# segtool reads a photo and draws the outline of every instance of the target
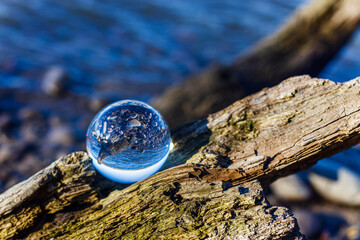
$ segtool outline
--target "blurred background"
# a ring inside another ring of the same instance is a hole
[[[218,64],[228,64],[259,40],[270,34],[283,24],[295,9],[307,1],[265,0],[244,1],[234,0],[131,0],[74,0],[70,1],[52,0],[1,0],[0,5],[0,192],[25,179],[63,155],[78,150],[85,150],[85,135],[88,125],[95,113],[110,102],[126,98],[131,98],[149,102],[170,87],[179,84],[191,75]],[[360,166],[358,149],[354,149],[323,161],[325,168],[318,164],[312,171],[292,176],[290,180],[279,181],[268,191],[270,203],[285,204],[294,211],[304,233],[315,239],[360,239]],[[360,76],[360,29],[321,73],[320,77],[342,82]],[[352,178],[345,181],[339,191],[350,184],[353,188],[347,202],[325,196],[313,183],[322,171],[337,171],[344,168]]]

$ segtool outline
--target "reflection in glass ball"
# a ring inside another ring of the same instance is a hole
[[[162,115],[156,109],[145,103],[133,100],[122,100],[109,105],[101,110],[94,118],[90,124],[87,133],[87,150],[91,158],[94,166],[102,175],[114,181],[124,183],[130,183],[142,180],[150,176],[159,170],[166,160],[169,154],[171,137],[168,126]]]

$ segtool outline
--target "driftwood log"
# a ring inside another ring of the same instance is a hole
[[[271,206],[266,200],[260,184],[266,184],[275,179],[308,168],[318,160],[350,147],[360,141],[360,78],[341,84],[326,80],[301,76],[291,78],[272,88],[266,89],[247,97],[208,117],[184,124],[173,131],[173,140],[174,147],[163,170],[149,178],[131,185],[123,185],[112,182],[96,173],[87,154],[83,152],[74,153],[60,159],[27,180],[16,185],[0,195],[0,239],[7,239],[167,239],[304,239],[291,212],[287,208]]]
[[[198,75],[194,75],[179,85],[171,88],[153,101],[153,105],[163,113],[171,126],[177,126],[187,121],[196,119],[218,111],[238,100],[260,90],[265,87],[274,86],[284,79],[292,76],[306,74],[316,76],[345,44],[356,29],[360,22],[360,0],[312,0],[308,5],[297,10],[281,29],[269,37],[262,40],[229,66],[220,66],[212,68]]]

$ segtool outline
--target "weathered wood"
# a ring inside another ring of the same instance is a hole
[[[21,207],[9,214],[4,214],[0,220],[0,233],[1,239],[25,238],[30,239],[49,238],[64,239],[202,239],[229,239],[256,238],[261,235],[266,239],[303,239],[296,222],[290,211],[282,207],[272,207],[265,200],[260,184],[257,180],[235,186],[222,180],[206,181],[189,176],[188,168],[179,168],[162,172],[148,179],[130,186],[121,191],[117,190],[112,191],[108,196],[102,196],[96,182],[107,183],[105,179],[95,173],[87,154],[80,152],[63,158],[57,161],[42,173],[53,171],[57,177],[50,177],[44,185],[33,192],[32,196],[22,203]]]
[[[358,100],[360,93],[360,79],[356,79],[343,84],[337,84],[328,80],[300,76],[291,78],[272,88],[263,90],[235,103],[221,111],[199,120],[185,124],[173,131],[173,148],[164,170],[145,180],[128,186],[111,182],[96,174],[86,153],[79,152],[58,160],[46,169],[24,182],[17,185],[0,195],[0,238],[26,238],[30,239],[47,238],[67,239],[90,238],[108,239],[121,237],[125,239],[156,239],[160,238],[173,239],[232,239],[236,238],[265,239],[303,239],[296,222],[289,210],[284,208],[271,206],[266,202],[259,183],[267,184],[271,180],[309,167],[322,157],[328,156],[357,143],[360,138],[360,104]]]
[[[360,138],[359,132],[360,128],[359,78],[350,81],[342,84],[323,79],[311,78],[307,76],[300,76],[287,79],[280,84],[272,88],[263,90],[245,98],[218,112],[207,117],[184,125],[173,132],[174,150],[166,166],[180,165],[186,162],[214,169],[219,167],[226,168],[229,173],[242,175],[242,179],[252,179],[256,178],[262,181],[271,181],[275,178],[297,172],[310,167],[318,160],[350,147],[358,142]],[[188,144],[192,148],[184,147]]]
[[[220,110],[236,101],[265,87],[274,86],[284,79],[294,75],[309,74],[314,77],[320,72],[348,40],[359,24],[360,20],[360,0],[313,0],[305,7],[300,8],[282,28],[271,36],[261,41],[243,55],[231,65],[212,68],[198,75],[193,76],[179,85],[171,88],[153,101],[153,105],[162,112],[171,126],[177,126],[187,121],[199,118]]]

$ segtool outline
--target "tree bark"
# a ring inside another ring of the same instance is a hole
[[[246,96],[260,90],[264,87],[274,86],[284,79],[292,76],[304,74],[317,75],[335,55],[348,40],[359,24],[360,20],[360,0],[314,0],[307,6],[299,9],[282,28],[271,36],[261,41],[237,60],[231,66],[218,66],[202,73],[191,77],[179,86],[174,86],[153,101],[153,105],[161,111],[171,126],[177,126],[187,121],[195,119],[217,111]]]
[[[131,185],[117,184],[106,179],[96,173],[87,154],[83,152],[74,153],[60,159],[27,180],[18,184],[0,195],[0,239],[36,239],[40,238],[73,239],[160,239],[303,239],[295,219],[289,210],[283,207],[272,207],[265,199],[260,184],[267,184],[272,180],[309,167],[318,160],[358,143],[360,138],[360,105],[358,100],[360,93],[360,79],[355,79],[343,84],[337,84],[328,80],[300,76],[289,79],[270,89],[265,89],[205,118],[188,123],[174,130],[172,139],[174,147],[162,171],[147,179]]]

